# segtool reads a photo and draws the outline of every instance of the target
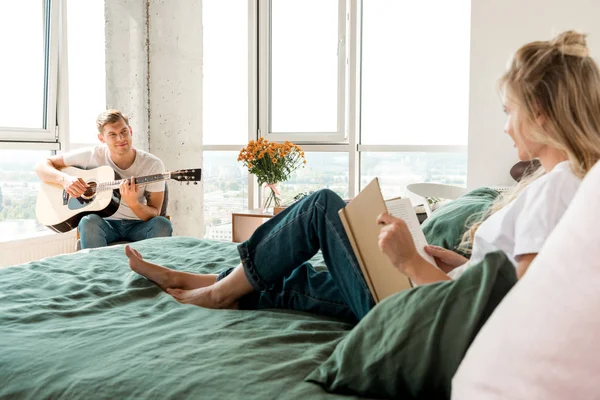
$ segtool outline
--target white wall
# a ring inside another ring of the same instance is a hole
[[[565,30],[573,29],[588,33],[588,45],[595,60],[600,60],[600,0],[472,0],[469,133],[468,186],[472,188],[487,185],[505,185],[514,183],[509,174],[510,167],[518,161],[513,144],[509,137],[503,133],[505,118],[496,84],[506,67],[510,55],[525,43],[536,40],[546,40]]]

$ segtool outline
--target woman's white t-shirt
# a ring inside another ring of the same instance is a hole
[[[120,169],[111,159],[109,150],[106,145],[98,145],[93,147],[76,150],[63,155],[63,160],[66,166],[75,166],[82,169],[92,169],[101,166],[110,166],[122,179],[164,173],[165,169],[163,162],[157,157],[149,153],[142,150],[136,149],[136,156],[134,162],[128,169],[124,170]],[[127,205],[124,201],[121,201],[118,210],[111,216],[105,219],[116,220],[135,220],[139,218]],[[144,192],[162,192],[166,189],[164,181],[160,181],[146,184],[140,192],[139,200],[142,204],[146,204]]]
[[[451,271],[448,275],[453,279],[457,277],[469,266],[481,261],[486,254],[499,250],[505,253],[516,268],[518,264],[518,256],[538,253],[546,239],[562,217],[579,186],[581,181],[571,170],[569,161],[563,161],[558,164],[550,171],[530,184],[511,202],[485,220],[477,230],[473,242],[473,249],[471,259],[466,264]]]

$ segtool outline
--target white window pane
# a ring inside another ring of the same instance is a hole
[[[466,187],[467,167],[467,153],[396,153],[374,152],[361,152],[361,187],[365,187],[375,177],[379,178],[382,192],[385,199],[405,195],[405,189],[408,184],[425,182],[449,184]]]
[[[300,168],[294,172],[288,181],[280,183],[279,187],[280,189],[283,205],[291,202],[296,195],[325,188],[331,189],[342,197],[347,199],[349,191],[349,157],[348,153],[333,152],[305,152],[306,163],[304,168]]]
[[[38,0],[20,0],[18,1],[1,1],[0,6],[0,54],[4,55],[0,67],[0,126],[7,127],[30,128],[44,128],[45,66],[45,2]]]
[[[203,0],[203,144],[242,144],[246,142],[248,137],[248,0]]]
[[[105,39],[104,0],[86,0],[84,1],[69,1],[67,10],[68,36],[69,109],[70,143],[97,143],[96,117],[106,109]]]
[[[40,185],[40,181],[34,171],[35,164],[43,158],[50,156],[50,151],[6,150],[0,150],[0,241],[14,240],[34,236],[41,232],[50,233],[49,229],[37,222],[35,214],[36,201]]]
[[[444,0],[416,1],[379,0],[363,2],[361,144],[445,145],[466,145],[468,132],[469,60],[470,54],[470,0],[448,1]]]
[[[247,170],[237,159],[239,152],[223,151],[204,151],[203,156],[203,166],[202,177],[204,185],[204,212],[205,234],[206,238],[231,241],[231,212],[247,209],[248,199],[248,175]]]
[[[337,132],[338,22],[338,0],[272,0],[271,51],[271,132]]]

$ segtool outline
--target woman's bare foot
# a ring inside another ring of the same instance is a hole
[[[145,261],[140,253],[126,244],[125,249],[125,253],[129,259],[130,268],[135,272],[154,282],[164,290],[168,288],[175,288],[192,289],[201,288],[212,285],[216,282],[217,275],[211,274],[195,274],[173,270]]]
[[[131,270],[143,276],[157,284],[163,289],[173,286],[171,282],[168,269],[145,261],[140,253],[128,245],[125,248],[125,253],[129,259],[129,263]]]
[[[217,309],[237,309],[237,301],[229,301],[218,295],[216,288],[217,285],[212,285],[210,286],[189,290],[173,288],[166,289],[166,292],[172,296],[179,302],[185,304],[191,304],[206,308]]]

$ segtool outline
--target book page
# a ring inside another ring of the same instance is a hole
[[[416,248],[419,254],[427,261],[437,267],[437,265],[432,257],[425,252],[424,248],[427,244],[427,242],[411,202],[409,198],[401,199],[398,198],[389,200],[385,202],[389,214],[397,218],[404,220],[412,236]]]

